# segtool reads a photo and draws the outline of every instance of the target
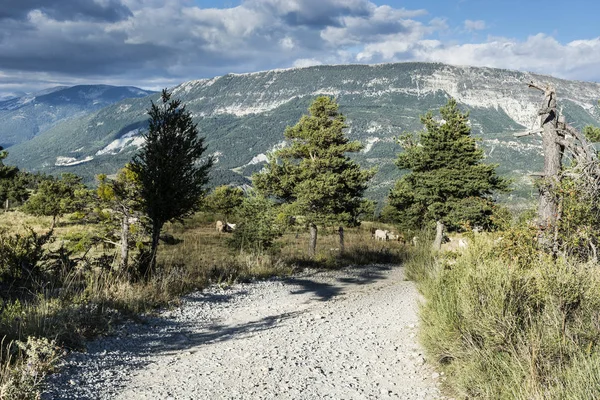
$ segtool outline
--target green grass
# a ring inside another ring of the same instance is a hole
[[[538,253],[524,261],[516,252],[516,247],[504,240],[495,243],[494,238],[482,235],[475,238],[466,252],[434,256],[426,249],[418,250],[407,266],[407,275],[416,281],[425,298],[421,311],[421,339],[430,356],[447,375],[447,391],[455,398],[508,399],[600,399],[600,269],[598,265],[577,263],[565,259],[553,260]],[[519,251],[523,252],[523,244],[519,243]]]

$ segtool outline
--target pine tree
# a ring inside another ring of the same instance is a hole
[[[214,189],[212,193],[207,196],[205,200],[205,206],[210,211],[224,215],[225,221],[227,224],[229,216],[242,204],[244,197],[244,192],[241,188],[233,187],[226,185],[222,185]]]
[[[26,199],[27,193],[24,187],[18,179],[19,171],[18,167],[4,165],[3,160],[9,155],[0,145],[0,204],[4,205],[5,210],[7,211],[9,207],[9,201],[12,200],[20,201]]]
[[[438,220],[451,230],[459,229],[464,224],[475,226],[489,227],[493,206],[491,195],[494,191],[502,191],[507,189],[508,181],[497,176],[495,170],[497,166],[483,163],[484,153],[477,145],[476,139],[471,136],[467,113],[462,113],[458,108],[455,99],[450,99],[448,103],[440,109],[441,121],[437,120],[431,112],[421,117],[425,130],[415,135],[404,135],[399,139],[404,151],[399,154],[396,164],[402,170],[411,170],[397,181],[389,196],[389,204],[397,209],[399,221],[407,228],[419,228]]]
[[[141,274],[145,276],[156,268],[156,256],[161,230],[166,222],[184,218],[197,210],[204,194],[204,186],[208,181],[208,174],[213,162],[211,157],[200,160],[206,149],[203,138],[199,136],[197,124],[193,123],[191,114],[179,100],[171,100],[171,95],[166,89],[162,91],[161,104],[152,103],[149,111],[149,128],[143,135],[145,143],[142,149],[134,158],[131,164],[131,170],[138,175],[141,188],[140,192],[143,202],[142,209],[150,220],[151,238],[150,262],[141,264]]]
[[[54,228],[59,218],[65,214],[72,213],[82,210],[88,206],[90,193],[82,182],[82,178],[70,173],[63,173],[59,179],[48,177],[40,182],[35,193],[23,206],[23,211],[30,214],[38,216],[52,216],[52,222],[51,230]]]
[[[343,226],[350,226],[358,224],[358,217],[365,208],[366,203],[362,196],[368,181],[374,174],[375,170],[363,170],[345,154],[359,151],[362,147],[358,141],[349,141],[344,132],[346,127],[345,118],[338,110],[338,104],[328,97],[322,96],[316,99],[309,108],[309,115],[303,116],[295,126],[286,128],[285,137],[291,142],[291,146],[279,150],[274,153],[265,171],[254,175],[253,180],[255,187],[265,194],[277,197],[286,204],[289,215],[303,215],[310,229],[309,256],[314,256],[316,251],[317,231],[318,224],[331,226],[335,224],[340,226],[340,251],[343,251]]]

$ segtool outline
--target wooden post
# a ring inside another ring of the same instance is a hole
[[[338,232],[339,236],[339,253],[342,254],[345,252],[344,230],[343,226],[339,226]]]
[[[311,222],[310,224],[309,222],[309,230],[310,234],[309,245],[308,254],[310,258],[314,258],[316,254],[317,234],[317,228],[316,224]]]
[[[445,229],[445,225],[440,221],[436,221],[436,236],[434,241],[432,247],[434,251],[439,251],[441,248],[441,246]]]

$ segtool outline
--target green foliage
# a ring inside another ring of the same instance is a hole
[[[166,89],[162,91],[161,104],[152,103],[149,113],[149,129],[143,135],[145,142],[140,152],[134,157],[130,168],[139,178],[143,211],[150,220],[152,237],[151,252],[151,260],[148,266],[152,271],[156,264],[156,253],[161,230],[167,221],[180,220],[198,210],[204,191],[204,186],[208,180],[208,172],[213,163],[212,158],[200,160],[206,149],[203,138],[199,137],[197,126],[192,120],[191,114],[179,100],[171,100],[171,95]],[[141,271],[145,277],[148,270]]]
[[[28,193],[26,189],[26,174],[20,172],[17,167],[9,166],[4,165],[3,160],[8,156],[8,152],[4,151],[0,145],[0,205],[5,205],[8,207],[9,203],[21,203],[28,198]]]
[[[38,216],[49,216],[53,217],[53,224],[60,217],[67,213],[71,213],[85,209],[90,204],[90,193],[81,182],[81,178],[69,173],[64,173],[60,179],[49,178],[42,181],[39,185],[36,192],[24,205],[23,211],[30,214]]]
[[[43,235],[38,235],[33,229],[29,228],[26,234],[11,234],[5,230],[0,230],[0,281],[25,280],[30,281],[40,276],[41,261],[46,259],[47,254],[43,247],[52,237],[52,231]]]
[[[600,142],[600,128],[589,125],[585,127],[584,126],[583,133],[586,138],[592,142]]]
[[[290,205],[287,209],[291,215],[302,215],[310,226],[318,224],[354,226],[359,223],[359,215],[366,209],[362,196],[369,180],[374,174],[375,170],[362,170],[358,164],[350,159],[346,154],[358,152],[362,147],[358,141],[349,141],[344,132],[346,125],[344,116],[339,113],[337,103],[328,97],[323,96],[317,98],[309,108],[309,115],[304,115],[296,125],[285,130],[285,137],[291,142],[291,146],[279,150],[274,153],[265,172],[253,175],[253,183],[260,192],[273,196]]]
[[[282,235],[283,231],[283,226],[278,223],[278,212],[272,200],[251,192],[250,195],[244,198],[237,211],[238,222],[236,228],[230,241],[230,245],[237,250],[244,251],[255,254],[261,254],[270,249],[273,245],[275,239]]]
[[[397,167],[411,171],[397,181],[389,196],[389,204],[399,211],[398,221],[408,228],[418,228],[439,220],[452,230],[456,230],[465,224],[476,225],[489,228],[494,207],[491,196],[494,191],[506,190],[509,182],[497,176],[495,170],[496,166],[482,163],[484,157],[483,150],[478,148],[476,139],[471,136],[471,131],[468,121],[468,114],[460,111],[455,100],[450,99],[446,105],[440,109],[441,121],[436,120],[431,112],[420,118],[426,129],[415,136],[410,134],[402,136],[398,139],[405,150],[398,155]]]
[[[241,188],[233,187],[226,185],[216,187],[205,199],[204,202],[205,208],[215,213],[223,214],[225,218],[226,223],[230,215],[235,212],[236,208],[242,204],[244,197],[244,192]]]

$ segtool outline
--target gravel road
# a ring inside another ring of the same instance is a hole
[[[128,323],[119,328],[114,335],[91,342],[86,354],[74,353],[65,360],[62,372],[51,377],[43,399],[363,399],[439,399],[438,376],[426,363],[416,337],[418,295],[412,282],[405,281],[402,267],[371,266],[337,271],[309,272],[293,277],[237,285],[224,289],[215,287],[183,297],[182,306],[145,319],[143,324]]]

